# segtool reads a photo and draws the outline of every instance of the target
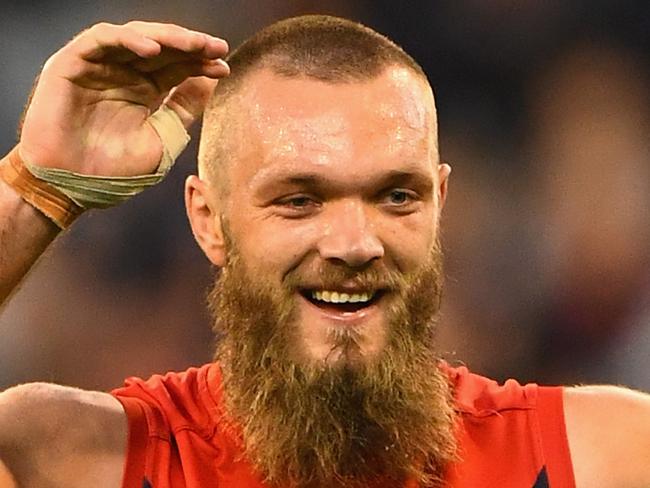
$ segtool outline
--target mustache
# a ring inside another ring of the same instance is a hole
[[[343,263],[322,262],[316,267],[308,265],[297,267],[286,274],[282,284],[287,290],[308,289],[337,289],[342,286],[367,290],[376,290],[397,291],[403,289],[408,279],[401,272],[388,269],[385,264],[377,261],[362,267],[351,267]]]

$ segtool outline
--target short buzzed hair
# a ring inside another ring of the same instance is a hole
[[[385,36],[362,24],[345,19],[326,15],[307,15],[282,20],[264,28],[246,40],[228,56],[227,61],[231,69],[231,75],[220,80],[205,112],[199,159],[200,164],[222,184],[225,176],[219,170],[230,152],[224,147],[229,139],[226,133],[230,124],[228,102],[244,83],[244,79],[253,71],[266,68],[278,75],[290,78],[302,76],[329,83],[350,83],[366,81],[378,76],[389,66],[404,66],[426,80],[426,75],[419,64],[399,46]]]
[[[405,51],[388,38],[363,25],[346,19],[322,15],[308,15],[279,21],[263,29],[244,42],[228,56],[228,62],[234,75],[225,81],[226,87],[235,83],[255,67],[267,67],[277,74],[292,77],[301,75],[332,83],[362,81],[377,76],[388,65],[405,65],[424,77],[422,69]]]

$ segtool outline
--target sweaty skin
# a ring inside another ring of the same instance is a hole
[[[241,100],[241,133],[238,162],[227,168],[231,191],[224,210],[232,235],[245,262],[252,263],[257,273],[280,284],[285,274],[298,265],[316,269],[322,260],[339,260],[354,269],[379,259],[390,269],[406,272],[414,270],[425,261],[436,236],[449,167],[438,163],[435,112],[430,88],[410,71],[400,67],[390,67],[383,74],[367,82],[332,84],[304,78],[284,79],[265,69],[252,74]],[[358,336],[361,348],[358,360],[367,360],[382,352],[386,338],[386,311],[382,301],[354,315],[323,311],[298,294],[304,349],[297,352],[301,360],[337,362],[344,359],[337,353],[331,354],[333,337],[347,330]],[[305,283],[306,287],[317,287],[317,283]],[[348,293],[365,291],[351,288]],[[405,200],[395,203],[394,196]]]

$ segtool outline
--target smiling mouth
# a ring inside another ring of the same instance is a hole
[[[300,293],[304,298],[317,307],[327,312],[348,313],[355,313],[376,304],[384,294],[383,290],[374,290],[353,293],[347,292],[328,290],[301,290]]]

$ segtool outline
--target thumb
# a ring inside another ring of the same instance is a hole
[[[193,77],[187,79],[175,88],[171,90],[163,103],[177,113],[185,128],[188,129],[196,121],[200,119],[207,104],[217,84],[218,80],[205,77]]]

